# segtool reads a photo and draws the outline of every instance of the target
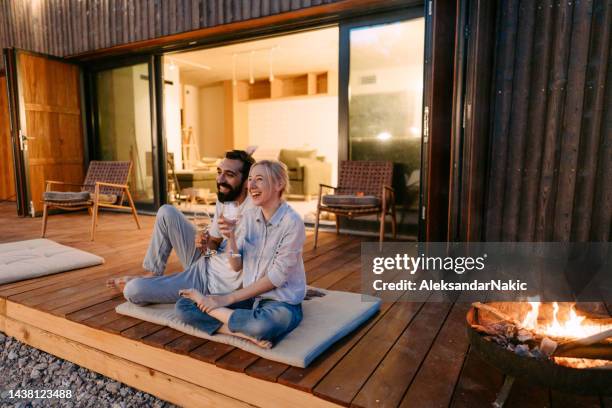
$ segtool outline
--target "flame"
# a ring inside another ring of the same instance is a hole
[[[612,325],[599,325],[585,322],[585,317],[577,315],[574,304],[571,306],[568,319],[562,323],[558,319],[559,306],[557,302],[553,302],[553,317],[552,321],[545,324],[538,324],[540,302],[530,302],[531,309],[527,314],[521,324],[526,328],[548,336],[555,337],[580,338],[587,337],[601,332],[611,327]]]

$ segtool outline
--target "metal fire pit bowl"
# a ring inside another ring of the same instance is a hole
[[[498,401],[502,403],[493,405],[502,406],[505,399],[502,394],[509,393],[514,378],[526,379],[530,383],[544,387],[582,395],[612,395],[612,370],[592,368],[574,368],[558,365],[551,361],[547,361],[525,356],[521,356],[485,338],[470,326],[474,323],[478,325],[478,311],[471,307],[467,314],[467,331],[471,346],[484,360],[501,370],[508,376],[503,388],[498,396]]]

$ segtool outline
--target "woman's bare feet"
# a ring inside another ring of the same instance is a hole
[[[273,345],[271,341],[265,340],[259,340],[255,338],[246,335],[242,333],[230,331],[225,323],[217,332],[217,333],[230,335],[241,338],[245,339],[253,343],[259,347],[265,349],[270,349]]]

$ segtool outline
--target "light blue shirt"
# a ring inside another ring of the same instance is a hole
[[[261,207],[256,207],[244,210],[240,221],[241,227],[238,232],[237,241],[238,250],[242,254],[243,268],[243,287],[249,286],[266,275],[276,288],[260,295],[261,298],[271,299],[292,304],[300,304],[304,298],[306,290],[305,272],[302,255],[305,238],[305,228],[301,216],[284,201],[269,220],[265,220]]]

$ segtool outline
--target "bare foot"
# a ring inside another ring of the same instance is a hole
[[[111,278],[106,281],[106,286],[109,288],[114,288],[122,292],[126,284],[131,280],[140,277],[138,276],[121,276],[123,277]]]
[[[202,293],[197,290],[193,288],[189,289],[183,289],[179,290],[179,294],[180,296],[191,300],[201,309],[203,304],[204,296]]]
[[[259,340],[239,332],[231,332],[225,323],[218,331],[218,333],[226,334],[245,339],[264,349],[270,349],[273,345],[271,341],[265,340]]]

